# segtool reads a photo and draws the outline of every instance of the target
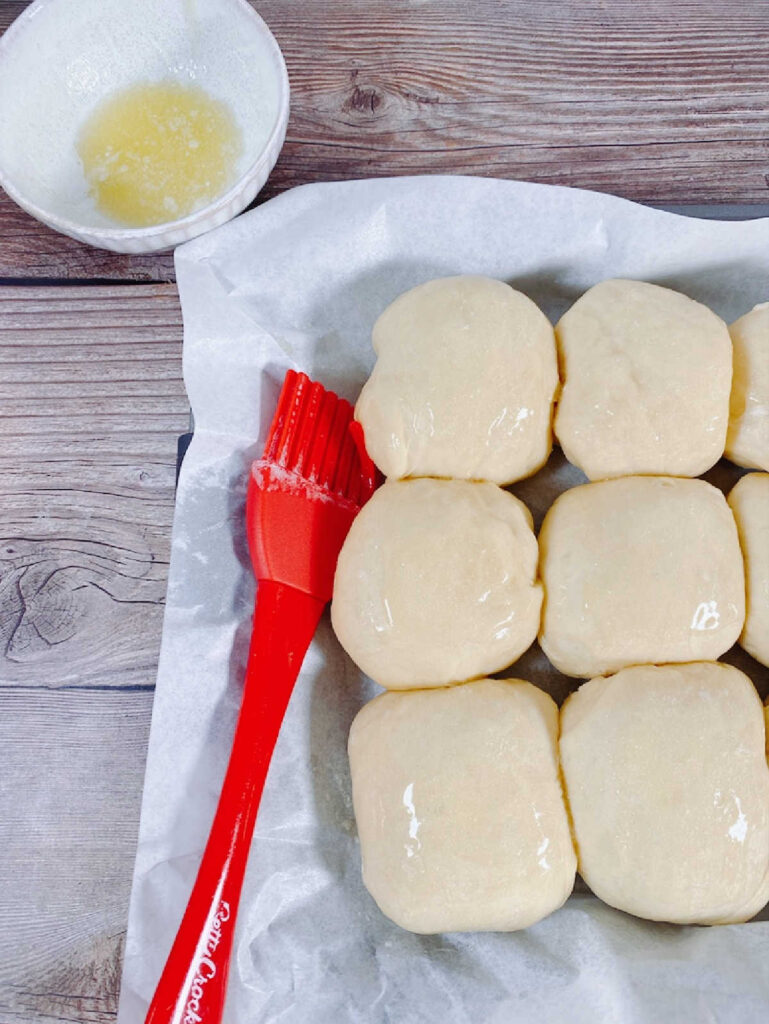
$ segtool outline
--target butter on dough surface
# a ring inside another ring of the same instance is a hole
[[[616,279],[597,284],[580,297],[555,326],[563,382],[555,416],[555,434],[567,458],[593,480],[636,474],[661,474],[694,477],[712,467],[723,454],[729,413],[729,397],[732,374],[732,348],[727,325],[707,307],[673,290],[639,281]]]
[[[735,517],[745,564],[746,594],[746,616],[744,629],[738,641],[744,649],[765,666],[769,667],[769,473],[748,473],[734,486],[727,499]]]
[[[765,735],[761,702],[750,679],[734,667],[710,662],[677,666],[641,666],[586,683],[566,701],[561,712],[561,760],[578,852],[580,873],[595,894],[610,905],[643,918],[685,924],[737,923],[752,918],[769,900],[769,775],[764,748]]]
[[[335,577],[331,617],[336,636],[355,663],[382,686],[396,689],[438,686],[480,677],[510,666],[534,641],[539,625],[543,589],[537,578],[538,551],[530,514],[523,503],[493,484],[442,480],[386,481],[357,515],[340,554]]]
[[[656,477],[629,477],[578,486],[560,494],[546,515],[540,533],[540,572],[545,590],[540,643],[549,660],[564,674],[585,678],[610,673],[634,664],[714,660],[736,643],[745,619],[744,571],[735,522],[723,494],[705,481]]]
[[[378,359],[356,405],[355,415],[364,428],[367,450],[384,475],[395,478],[426,476],[483,480],[504,484],[529,476],[545,464],[552,446],[552,406],[558,379],[554,332],[550,322],[530,299],[501,281],[479,276],[459,276],[429,281],[401,295],[381,315],[373,327],[373,343]]]
[[[360,841],[364,882],[383,912],[402,928],[421,933],[464,931],[507,931],[528,927],[562,905],[572,890],[576,863],[558,771],[557,708],[551,697],[525,681],[483,680],[457,687],[381,695],[363,707],[352,724],[349,741],[354,807]]]
[[[769,470],[769,302],[759,305],[733,323],[729,329],[733,344],[733,376],[730,406],[730,414],[725,453],[730,460],[743,467]]]

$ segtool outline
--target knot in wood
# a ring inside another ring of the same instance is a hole
[[[372,87],[361,87],[356,84],[350,97],[345,105],[345,109],[367,114],[374,114],[383,102],[383,98],[376,88]]]

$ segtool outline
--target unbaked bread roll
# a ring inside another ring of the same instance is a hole
[[[551,449],[551,413],[558,377],[553,326],[532,301],[503,282],[480,276],[459,276],[430,281],[401,295],[379,317],[372,332],[377,363],[357,402],[355,416],[363,425],[368,452],[387,477],[429,476],[484,480],[504,484],[529,476],[545,464]]]
[[[640,666],[585,683],[562,708],[560,751],[567,796],[571,812],[581,874],[594,893],[611,906],[648,919],[679,923],[717,924],[749,920],[769,901],[769,775],[764,748],[764,723],[761,702],[750,680],[736,668],[711,662],[678,666]]]
[[[351,658],[380,685],[395,689],[436,686],[473,679],[509,666],[533,643],[538,629],[543,587],[537,580],[537,543],[531,527],[531,515],[521,502],[495,485],[443,480],[387,481],[357,515],[340,554],[335,577],[331,616],[336,635]]]
[[[704,481],[654,477],[630,477],[573,487],[558,497],[545,517],[540,534],[540,570],[545,592],[540,643],[547,657],[562,673],[583,678],[607,673],[635,664],[714,660],[735,643],[744,625],[745,606],[743,566],[735,522],[722,493]]]
[[[735,517],[744,558],[746,586],[746,616],[744,629],[739,639],[741,646],[760,662],[769,667],[769,473],[749,473],[742,478],[730,492],[728,500]]]
[[[729,329],[733,344],[733,376],[730,407],[730,414],[725,453],[730,460],[743,467],[769,470],[769,302],[759,305],[733,323]]]
[[[572,890],[576,864],[558,772],[556,705],[550,697],[527,682],[484,680],[446,689],[382,695],[363,707],[352,724],[349,741],[354,807],[360,840],[364,883],[383,912],[402,928],[421,933],[464,931],[507,931],[528,927],[562,905]]]
[[[593,480],[633,474],[666,474],[695,477],[710,468],[723,454],[729,413],[729,396],[732,372],[732,349],[727,325],[706,307],[677,292],[641,281],[607,280],[588,290],[562,317],[556,329],[563,382],[555,419],[555,433],[567,458]]]

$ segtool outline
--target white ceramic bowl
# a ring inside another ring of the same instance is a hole
[[[285,137],[289,103],[288,77],[281,52],[269,29],[246,0],[35,0],[0,38],[0,184],[17,203],[35,217],[59,231],[93,245],[120,252],[145,252],[171,247],[223,223],[242,211],[264,184],[275,163]],[[197,85],[229,105],[242,132],[243,152],[237,168],[237,181],[230,190],[205,207],[177,221],[141,228],[120,227],[99,212],[90,196],[76,149],[77,134],[93,110],[107,95],[138,82],[168,80]]]

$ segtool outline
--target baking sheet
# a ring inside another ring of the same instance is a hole
[[[420,177],[302,186],[177,250],[176,263],[185,324],[184,371],[197,429],[179,480],[167,603],[128,929],[118,1024],[140,1024],[182,914],[212,818],[237,712],[254,591],[243,526],[246,467],[259,454],[285,369],[300,368],[353,401],[373,362],[369,338],[374,318],[396,295],[419,282],[441,275],[472,272],[505,279],[535,300],[554,321],[588,287],[607,276],[635,277],[680,289],[731,320],[769,296],[769,220],[724,223],[684,218],[595,193],[515,182],[457,177]],[[335,641],[326,614],[305,662],[281,733],[261,807],[239,917],[225,1020],[230,1024],[412,1024],[437,1021],[466,1024],[736,1021],[759,1024],[769,1017],[769,922],[705,929],[651,924],[609,909],[582,889],[557,913],[523,933],[423,936],[405,933],[383,917],[362,887],[346,756],[346,738],[351,718],[376,689],[348,660]],[[538,522],[558,491],[584,479],[556,453],[544,471],[512,489],[530,505]],[[535,647],[511,671],[562,697],[576,684],[556,674]],[[734,657],[766,695],[769,673],[739,651]],[[708,478],[727,488],[739,472],[722,462]]]

